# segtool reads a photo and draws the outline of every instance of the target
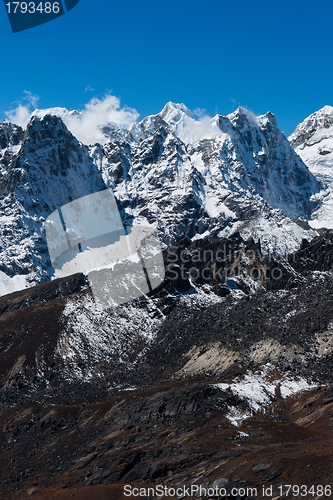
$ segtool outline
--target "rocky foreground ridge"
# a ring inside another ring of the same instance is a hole
[[[94,301],[88,284],[82,274],[58,280],[0,298],[1,399],[0,426],[1,467],[0,472],[1,499],[123,498],[124,484],[144,486],[196,484],[224,486],[228,488],[259,488],[272,486],[278,499],[278,486],[284,484],[315,485],[332,483],[333,391],[332,387],[333,337],[333,232],[328,232],[310,241],[304,240],[296,252],[283,256],[261,253],[260,242],[244,241],[238,232],[227,238],[191,241],[185,239],[164,251],[166,280],[152,295],[108,310],[99,310]],[[235,494],[232,498],[251,498]]]

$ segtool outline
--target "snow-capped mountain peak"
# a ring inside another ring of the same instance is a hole
[[[179,138],[183,142],[187,144],[196,143],[194,142],[206,139],[211,139],[220,135],[221,133],[216,117],[212,119],[206,115],[200,119],[196,120],[192,112],[183,104],[177,104],[169,102],[157,116],[163,119],[169,126],[173,134]]]
[[[326,104],[323,108],[307,117],[303,122],[299,124],[289,139],[294,148],[301,146],[304,150],[304,147],[313,145],[322,141],[326,137],[331,137],[332,131],[327,132],[327,129],[331,128],[333,124],[333,107]]]
[[[256,115],[252,112],[245,108],[241,106],[239,106],[234,112],[226,116],[229,120],[234,126],[238,126],[240,122],[240,121],[245,122],[251,123],[255,126],[259,125],[258,124],[258,120]]]
[[[332,216],[333,210],[333,107],[326,105],[318,111],[312,114],[300,124],[289,138],[290,142],[309,169],[322,184],[322,190],[313,196],[312,200],[318,207],[312,214],[310,225],[315,228],[322,228],[333,229],[333,220]]]
[[[194,120],[195,119],[192,113],[185,105],[181,103],[179,104],[169,101],[164,107],[162,111],[159,114],[162,119],[166,122],[171,125],[175,125],[186,116]]]
[[[79,112],[75,110],[74,111],[70,111],[63,107],[53,107],[55,108],[43,109],[36,109],[32,112],[31,117],[35,116],[42,119],[43,118],[47,115],[49,115],[56,116],[61,118],[65,121],[68,116],[80,116]]]

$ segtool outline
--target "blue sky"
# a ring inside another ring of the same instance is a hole
[[[20,33],[11,33],[5,7],[0,5],[1,78],[0,83],[0,121],[6,117],[5,112],[17,106],[16,101],[24,102],[25,90],[39,97],[38,108],[59,106],[77,110],[94,97],[102,98],[108,91],[121,98],[121,103],[137,110],[141,118],[159,112],[167,101],[182,102],[191,109],[202,108],[210,115],[231,113],[241,104],[257,114],[273,112],[281,129],[289,135],[300,121],[326,104],[333,105],[332,86],[333,75],[332,32],[333,6],[331,0],[304,1],[294,0],[235,0],[231,1],[217,0],[170,0],[166,2],[147,0],[124,0],[115,2],[111,0],[80,0],[79,4],[67,14],[45,25]]]

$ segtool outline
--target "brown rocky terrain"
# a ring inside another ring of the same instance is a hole
[[[237,234],[225,240],[182,240],[177,246],[165,251],[166,279],[150,298],[142,297],[131,304],[101,312],[94,307],[90,289],[82,275],[74,275],[0,298],[1,399],[0,414],[0,499],[89,499],[124,498],[124,485],[143,487],[197,485],[225,487],[231,498],[252,498],[246,488],[257,488],[257,496],[262,498],[262,487],[272,487],[272,498],[282,498],[280,487],[289,484],[308,487],[306,495],[296,492],[292,498],[322,498],[318,485],[333,485],[333,453],[332,320],[333,316],[332,233],[328,232],[310,242],[303,242],[300,250],[286,258],[261,254],[260,243],[246,242]],[[140,334],[140,328],[154,332],[150,338]]]
[[[228,488],[250,486],[261,490],[263,485],[273,485],[277,494],[279,485],[286,484],[307,485],[332,484],[332,445],[333,393],[331,389],[321,388],[287,400],[276,400],[267,411],[258,413],[238,427],[233,426],[225,417],[221,396],[204,379],[158,385],[147,391],[130,391],[97,403],[85,404],[56,403],[27,405],[19,408],[9,408],[1,412],[2,443],[1,464],[2,498],[70,499],[123,498],[124,485],[147,487],[162,484],[172,487],[185,484],[212,484],[215,480],[224,478]]]

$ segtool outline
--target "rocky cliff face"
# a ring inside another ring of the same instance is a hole
[[[148,216],[149,221],[157,224],[163,240],[168,244],[185,236],[190,238],[203,233],[226,236],[239,229],[245,238],[251,234],[260,238],[264,247],[277,247],[281,250],[291,249],[302,229],[290,220],[298,216],[308,218],[312,210],[311,195],[319,190],[319,184],[301,162],[277,127],[274,117],[270,113],[257,119],[244,109],[240,108],[227,118],[218,116],[203,126],[189,115],[189,111],[169,103],[160,114],[130,128],[125,137],[126,143],[110,143],[105,146],[101,166],[106,184],[113,188],[127,216],[136,219]]]
[[[24,133],[18,128],[4,123],[1,127],[4,147],[1,152],[0,209],[1,238],[0,243],[1,294],[22,288],[26,285],[50,279],[53,273],[46,243],[44,225],[45,220],[50,213],[63,204],[90,193],[105,188],[101,173],[95,167],[87,148],[78,142],[67,129],[59,118],[48,116],[41,122],[38,118],[33,118]]]

